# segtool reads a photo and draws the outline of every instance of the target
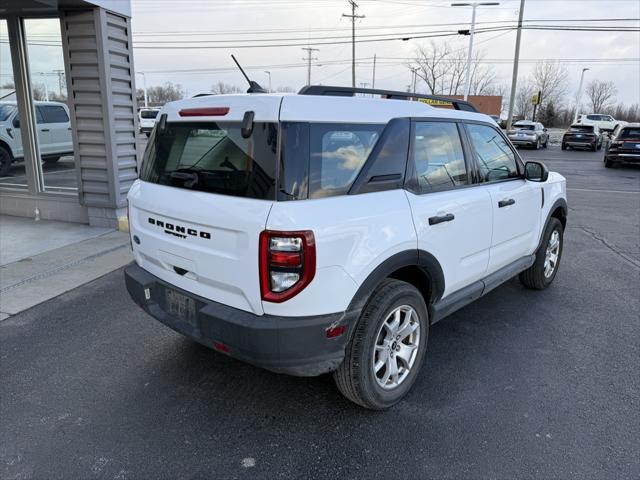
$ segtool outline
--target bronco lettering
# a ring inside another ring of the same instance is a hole
[[[153,218],[149,216],[148,222],[153,225],[163,228],[165,233],[183,238],[187,238],[187,235],[192,236],[198,237],[206,239],[211,239],[211,233],[204,231],[200,231],[182,226],[164,222]]]

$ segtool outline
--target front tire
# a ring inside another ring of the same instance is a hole
[[[520,273],[519,278],[522,284],[529,288],[540,290],[547,288],[553,281],[557,273],[563,250],[563,228],[561,222],[556,218],[552,216],[545,230],[541,244],[536,253],[536,257],[533,265],[528,269]]]
[[[58,162],[60,160],[61,156],[55,156],[53,157],[45,157],[43,158],[43,162],[47,164],[54,164]]]
[[[428,336],[429,322],[427,310],[423,297],[415,287],[402,281],[387,278],[374,292],[362,312],[352,338],[346,349],[344,361],[333,374],[336,385],[344,396],[355,403],[369,409],[380,410],[389,408],[401,400],[411,388],[416,379],[424,360]]]

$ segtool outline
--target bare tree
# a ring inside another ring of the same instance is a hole
[[[184,98],[184,88],[179,84],[174,84],[171,82],[166,82],[162,85],[158,86],[154,86],[147,88],[147,98],[149,103],[155,105],[163,105],[168,102],[178,100]],[[137,89],[136,96],[138,103],[141,104],[144,100],[144,93],[143,89]]]
[[[442,85],[444,82],[444,78],[447,74],[448,70],[448,64],[447,59],[450,55],[450,49],[448,43],[437,44],[433,39],[428,47],[420,46],[416,48],[416,58],[410,63],[409,68],[417,68],[417,75],[426,82],[429,94],[437,94],[442,93]]]
[[[219,81],[211,87],[210,91],[215,94],[225,94],[238,93],[242,93],[242,89],[241,89],[235,85],[227,84],[222,81]]]
[[[464,89],[467,61],[465,49],[452,49],[448,43],[438,43],[432,41],[428,46],[419,46],[416,50],[415,59],[407,65],[411,69],[415,69],[417,74],[427,85],[428,93],[448,95],[460,95],[464,93]],[[482,52],[477,51],[472,58],[471,70],[470,95],[484,95],[495,81],[495,75],[494,71],[482,63],[484,56]]]
[[[533,107],[531,100],[534,93],[535,89],[530,79],[525,79],[518,88],[515,101],[515,115],[525,119],[529,118],[531,115]]]
[[[568,85],[568,71],[565,65],[559,62],[543,61],[537,63],[533,69],[531,81],[532,81],[534,93],[540,90],[541,94],[541,108],[550,102],[557,106],[563,105],[564,96],[567,91]]]
[[[588,97],[592,107],[592,111],[596,113],[600,112],[609,107],[614,99],[617,92],[617,89],[613,81],[609,81],[593,80],[587,85],[586,90],[587,97]]]

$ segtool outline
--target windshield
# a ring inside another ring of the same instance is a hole
[[[275,183],[277,142],[277,123],[255,123],[250,138],[243,138],[241,134],[241,124],[237,122],[181,123],[167,123],[166,131],[160,136],[156,130],[150,139],[145,152],[140,176],[141,180],[157,184],[248,198],[267,199],[275,199],[274,187]]]
[[[15,111],[15,105],[7,104],[0,104],[0,121],[6,121],[11,114]]]
[[[518,125],[520,124],[516,124],[512,127],[517,130],[535,130],[535,126],[533,125],[524,124]]]
[[[587,115],[587,119],[595,121],[611,121],[612,119],[613,118],[607,115]]]
[[[140,113],[141,118],[146,119],[151,119],[156,118],[159,112],[158,110],[142,110]]]
[[[619,139],[640,139],[640,127],[634,128],[627,127],[623,129],[622,129],[618,136]]]
[[[588,133],[593,133],[593,126],[571,126],[570,129],[571,132]]]

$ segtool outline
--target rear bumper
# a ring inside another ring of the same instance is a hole
[[[525,139],[513,138],[509,138],[512,144],[517,146],[521,145],[522,146],[532,146],[536,145],[537,141],[536,139]]]
[[[608,152],[606,155],[606,159],[612,161],[616,162],[635,163],[640,163],[640,153],[635,154],[627,153],[612,153]]]
[[[586,148],[589,147],[591,148],[598,143],[597,140],[576,140],[571,139],[567,140],[563,140],[563,144],[574,147],[582,147]]]
[[[268,315],[257,315],[208,300],[177,288],[159,279],[132,262],[125,269],[125,278],[127,289],[133,300],[149,314],[170,328],[201,343],[245,362],[276,372],[299,376],[316,376],[336,369],[343,360],[348,333],[335,338],[326,338],[326,328],[339,325],[347,325],[359,316],[357,312],[344,312],[327,315],[307,317],[279,317]],[[193,299],[196,305],[196,318],[190,322],[166,313],[165,292],[167,288]],[[221,349],[217,343],[229,348]]]

